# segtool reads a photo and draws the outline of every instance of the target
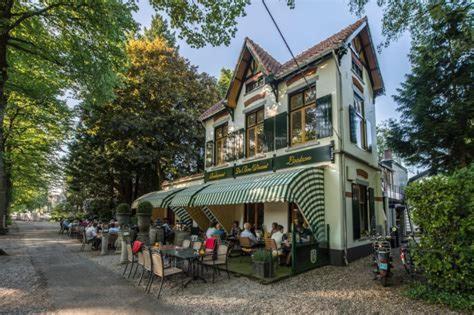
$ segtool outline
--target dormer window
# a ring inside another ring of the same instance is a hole
[[[245,88],[246,93],[249,93],[255,90],[264,85],[264,79],[262,75],[257,78],[258,79],[250,80],[250,81],[246,83]]]
[[[263,75],[261,71],[261,68],[253,59],[248,67],[245,78],[245,93],[249,93],[255,90],[264,85],[264,79]]]

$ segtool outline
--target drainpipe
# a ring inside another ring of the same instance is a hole
[[[337,76],[338,86],[337,90],[338,104],[339,135],[338,137],[340,141],[340,147],[339,149],[341,153],[339,162],[340,166],[340,180],[342,187],[341,191],[342,205],[341,213],[343,220],[343,257],[345,265],[348,265],[347,252],[347,221],[346,204],[345,188],[346,180],[345,161],[343,151],[344,153],[344,130],[343,123],[344,125],[343,116],[342,87],[341,71],[340,70],[338,58],[334,50],[333,49],[332,54],[336,64],[337,72]]]

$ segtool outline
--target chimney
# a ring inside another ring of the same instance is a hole
[[[384,152],[384,159],[387,160],[391,160],[393,159],[392,154],[392,153],[391,149],[386,149]]]

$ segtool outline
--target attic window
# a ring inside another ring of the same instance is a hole
[[[363,66],[362,64],[356,55],[353,52],[352,57],[352,70],[361,81],[363,82]]]
[[[261,76],[246,83],[245,88],[246,93],[249,93],[255,90],[264,85],[264,79],[262,75]]]

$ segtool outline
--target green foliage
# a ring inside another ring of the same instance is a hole
[[[175,33],[171,31],[167,21],[159,15],[154,15],[152,18],[151,24],[149,28],[145,28],[143,33],[143,37],[150,41],[152,41],[158,38],[164,39],[169,47],[176,47],[176,40]],[[139,34],[139,39],[141,36]]]
[[[473,311],[474,309],[474,296],[472,292],[456,293],[452,293],[444,291],[435,290],[426,285],[422,284],[415,284],[410,286],[405,293],[408,296],[415,299],[421,299],[427,301],[431,303],[442,304],[446,305],[452,309],[458,310]]]
[[[191,1],[157,0],[150,0],[150,2],[157,11],[164,11],[166,15],[170,18],[170,23],[173,28],[180,30],[179,37],[186,40],[191,47],[202,47],[208,44],[215,46],[223,44],[229,45],[237,30],[237,18],[245,16],[245,7],[250,4],[250,0]]]
[[[411,206],[414,221],[420,228],[421,232],[419,246],[414,248],[414,261],[423,271],[429,286],[435,290],[456,294],[461,294],[474,291],[474,163],[470,167],[460,170],[449,176],[440,175],[410,184],[406,190],[409,205]]]
[[[270,262],[273,258],[272,252],[264,249],[257,249],[252,255],[252,261],[257,262]]]
[[[220,99],[225,98],[228,89],[233,76],[233,72],[231,69],[223,68],[222,68],[220,72],[220,75],[218,81],[217,86],[219,93]]]
[[[122,203],[117,206],[116,211],[117,214],[131,214],[131,210],[129,205],[126,203]]]
[[[137,214],[151,215],[152,213],[153,207],[151,203],[147,201],[145,201],[140,203],[139,204],[137,210]]]

